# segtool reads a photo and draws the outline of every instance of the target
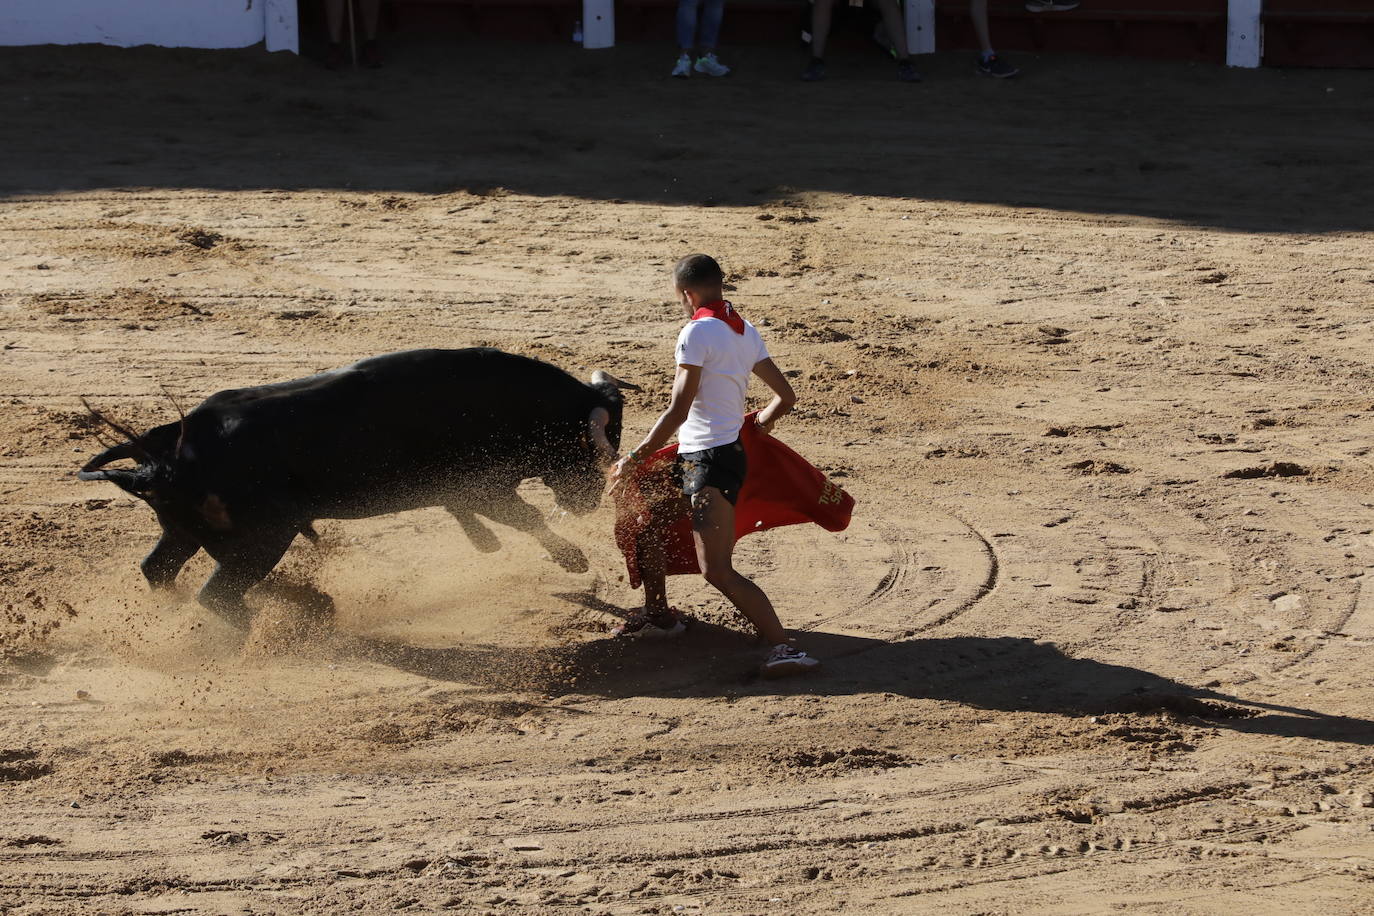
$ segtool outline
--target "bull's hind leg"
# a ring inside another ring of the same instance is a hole
[[[494,521],[533,535],[557,563],[565,570],[577,573],[586,572],[589,568],[587,557],[576,545],[552,532],[537,509],[520,499],[518,495],[512,493],[508,498],[493,500],[482,507],[481,513]]]
[[[201,547],[200,541],[191,535],[171,527],[164,527],[163,532],[156,545],[139,566],[152,589],[164,589],[173,587],[177,576],[184,565]]]
[[[261,533],[253,542],[238,542],[210,551],[219,564],[198,595],[198,600],[206,608],[218,614],[236,627],[247,629],[251,622],[252,613],[243,599],[246,592],[267,577],[285,553],[297,533],[295,528],[281,532]]]

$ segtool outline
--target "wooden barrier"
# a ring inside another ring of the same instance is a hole
[[[1374,67],[1374,0],[1086,0],[1074,11],[1030,13],[1022,0],[989,0],[989,15],[994,46],[1003,51],[1076,52],[1196,60],[1237,65]],[[583,0],[391,0],[403,28],[436,26],[441,22],[471,33],[495,37],[572,41],[575,23],[583,22],[583,36],[589,35]],[[807,0],[727,0],[724,44],[770,43],[795,44],[809,14]],[[968,0],[901,0],[908,11],[908,41],[914,49],[975,50],[978,44],[968,15]],[[614,41],[672,41],[676,0],[605,0],[613,3]],[[1262,1],[1261,30],[1253,28],[1249,10]],[[922,20],[912,24],[913,12]]]
[[[1273,66],[1355,67],[1374,68],[1374,3],[1369,0],[1265,0],[1262,19],[1265,29],[1263,64]]]

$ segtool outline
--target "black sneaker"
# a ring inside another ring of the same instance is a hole
[[[1067,11],[1075,9],[1080,5],[1078,0],[1026,0],[1025,7],[1029,12]]]
[[[361,62],[363,67],[370,69],[380,69],[383,65],[382,59],[378,43],[375,39],[365,42],[360,57]]]
[[[898,61],[897,69],[899,81],[910,83],[919,82],[922,78],[920,73],[915,69],[913,64],[908,60]]]
[[[826,75],[825,64],[820,58],[813,58],[807,66],[802,75],[801,79],[808,82],[821,81],[825,79]]]
[[[976,65],[976,73],[1001,79],[1013,77],[1019,73],[1019,69],[994,54],[993,56],[985,58],[980,56]]]

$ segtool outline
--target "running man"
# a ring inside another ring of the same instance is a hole
[[[715,259],[701,253],[680,259],[673,271],[675,292],[690,321],[679,334],[676,347],[676,372],[670,403],[640,444],[618,461],[612,471],[612,493],[623,487],[635,467],[678,435],[677,472],[681,480],[681,495],[689,501],[694,543],[702,575],[748,619],[771,648],[760,670],[766,678],[802,673],[819,668],[819,660],[792,646],[768,597],[759,586],[733,568],[732,557],[735,541],[735,505],[748,470],[739,435],[745,419],[746,393],[751,374],[759,377],[774,393],[773,400],[754,417],[759,430],[767,435],[796,400],[789,382],[773,362],[759,333],[723,299],[724,274]],[[646,609],[619,629],[618,635],[680,635],[686,628],[677,614],[667,607],[665,594],[650,595],[646,576]]]

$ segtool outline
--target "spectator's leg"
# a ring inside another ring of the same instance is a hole
[[[970,14],[976,35],[980,44],[981,49],[984,56],[991,55],[993,51],[990,35],[987,0],[970,0]]]
[[[343,30],[345,11],[345,0],[325,0],[325,7],[327,28],[330,43],[338,45],[343,42]]]
[[[897,0],[879,0],[879,8],[882,20],[895,49],[899,61],[906,61],[909,57],[909,52],[906,40],[905,26]],[[985,8],[987,0],[981,0]]]
[[[699,0],[678,0],[676,20],[676,28],[678,44],[682,53],[690,55],[696,46],[697,25],[699,10]]]
[[[703,0],[704,4],[702,11],[699,34],[699,45],[702,50],[707,52],[714,51],[718,45],[719,34],[723,17],[724,0]]]
[[[362,21],[363,34],[366,41],[372,41],[376,39],[378,28],[380,9],[380,0],[356,0]]]
[[[812,38],[811,45],[813,58],[818,59],[823,58],[832,20],[832,7],[834,0],[814,0],[813,6],[812,29]]]

